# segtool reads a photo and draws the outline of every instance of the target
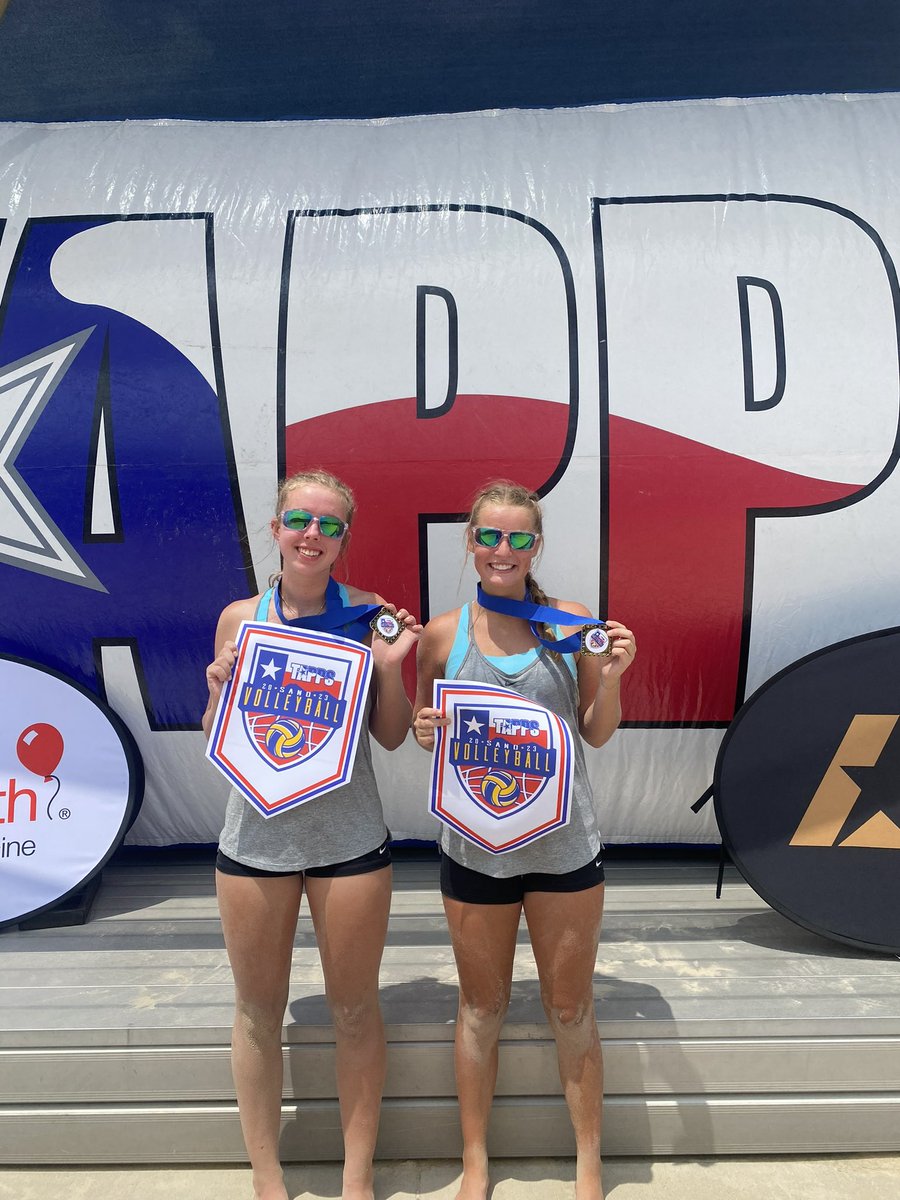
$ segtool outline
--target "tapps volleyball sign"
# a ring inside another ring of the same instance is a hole
[[[567,824],[570,816],[571,767],[571,735],[564,721],[552,712],[535,705],[512,691],[476,684],[438,680],[435,684],[434,706],[451,721],[450,727],[437,727],[431,782],[431,812],[477,846],[496,854],[509,852]]]
[[[234,673],[222,693],[206,755],[266,817],[338,788],[349,779],[365,715],[366,698],[371,674],[371,651],[359,642],[329,634],[244,622],[238,634],[238,654]]]

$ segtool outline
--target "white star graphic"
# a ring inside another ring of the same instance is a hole
[[[15,460],[58,384],[92,331],[92,327],[44,348],[0,369],[0,561],[96,590],[106,590],[59,529],[15,468]]]
[[[477,718],[473,715],[471,719],[467,722],[464,722],[465,727],[468,732],[480,733],[484,726],[478,722]]]
[[[274,682],[276,679],[276,669],[275,660],[271,660],[268,664],[262,666],[261,676],[271,678]]]

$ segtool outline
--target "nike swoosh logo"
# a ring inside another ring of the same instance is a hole
[[[387,848],[386,844],[380,848],[379,849],[379,854],[381,855],[385,853]]]

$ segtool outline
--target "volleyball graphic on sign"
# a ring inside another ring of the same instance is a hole
[[[502,809],[514,806],[522,794],[517,780],[510,774],[504,771],[494,770],[487,773],[481,781],[480,789],[483,799],[494,808]]]
[[[270,725],[265,735],[265,746],[276,760],[283,761],[291,759],[302,753],[306,740],[303,728],[299,722],[285,718],[281,718]]]

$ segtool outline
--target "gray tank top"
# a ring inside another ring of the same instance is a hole
[[[572,734],[573,758],[573,788],[570,820],[568,824],[522,847],[504,854],[494,855],[471,842],[441,822],[440,848],[459,864],[496,878],[504,878],[534,872],[562,874],[584,866],[602,850],[591,788],[587,775],[582,741],[578,732],[578,686],[568,665],[543,648],[518,673],[508,674],[502,670],[496,658],[487,658],[478,648],[473,637],[471,605],[464,605],[460,615],[460,623],[467,622],[468,645],[459,667],[450,677],[505,687],[554,712],[566,722]]]
[[[342,786],[267,819],[234,787],[229,794],[219,847],[225,855],[245,865],[271,871],[300,871],[347,861],[372,851],[384,841],[386,830],[372,762],[367,719],[371,708],[371,691],[350,780]],[[270,614],[268,590],[261,598],[255,619],[267,622]]]

